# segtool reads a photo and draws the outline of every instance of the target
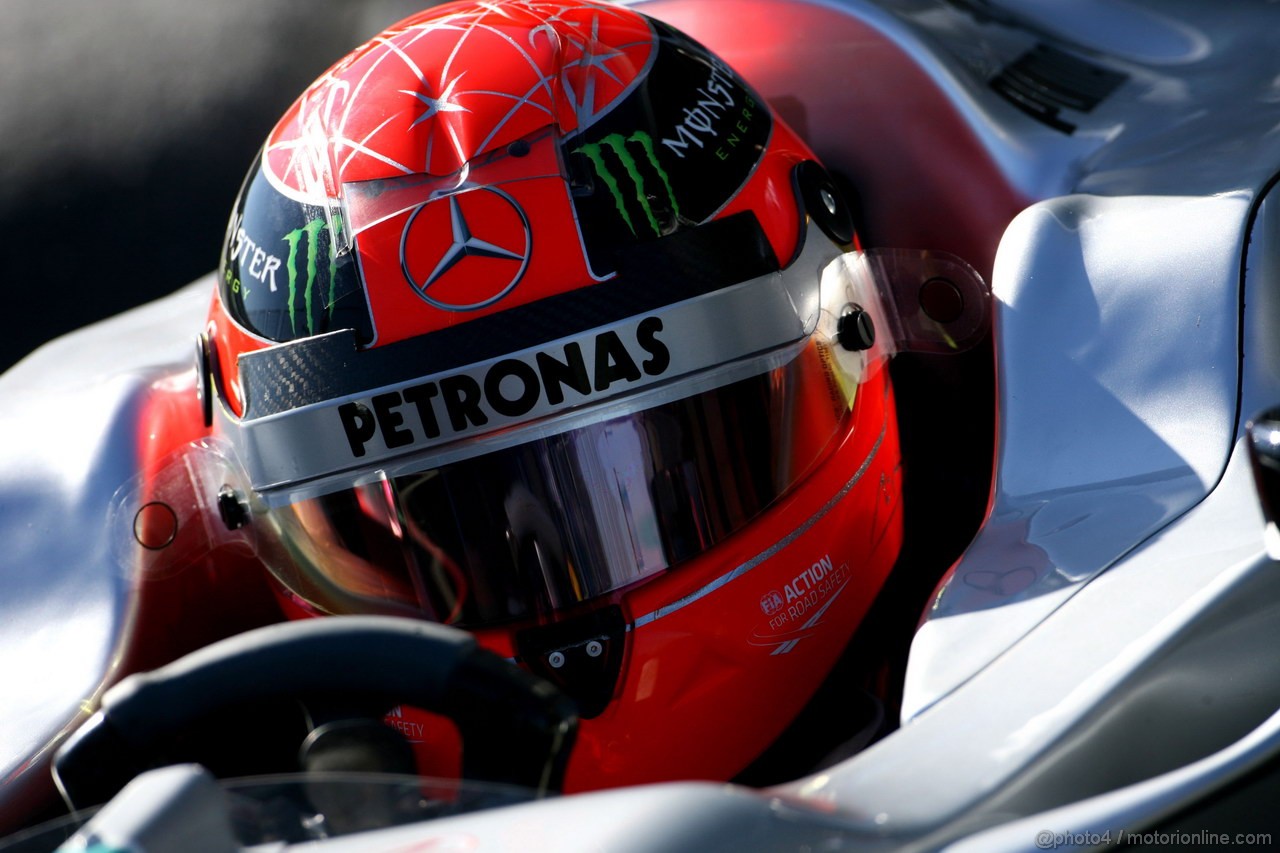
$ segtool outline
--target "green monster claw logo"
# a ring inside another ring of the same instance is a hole
[[[604,156],[604,150],[609,150],[616,156],[634,186],[635,196],[655,236],[661,236],[661,229],[650,202],[650,197],[645,191],[645,179],[639,169],[637,161],[627,143],[635,143],[640,146],[648,163],[660,178],[665,189],[667,201],[675,214],[680,214],[674,191],[666,173],[659,164],[651,136],[643,131],[637,131],[628,136],[616,133],[604,137],[598,142],[585,145],[575,149],[590,160],[596,173],[608,188],[614,200],[616,208],[632,234],[636,234],[636,229],[627,210],[627,203],[620,186]]]
[[[307,335],[315,335],[313,307],[316,287],[320,236],[322,232],[330,229],[330,224],[325,218],[315,218],[305,225],[286,234],[282,239],[290,245],[286,263],[288,275],[288,292],[287,303],[293,335],[298,336],[297,298],[298,262],[299,246],[306,235],[306,277],[303,295]],[[330,239],[328,273],[329,286],[326,303],[331,318],[336,299],[337,257],[334,240]],[[341,232],[343,225],[342,217],[336,214],[332,219],[332,230]]]

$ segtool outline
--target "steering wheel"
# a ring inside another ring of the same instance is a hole
[[[299,703],[343,710],[341,716],[378,720],[395,705],[406,704],[450,718],[463,738],[463,778],[518,785],[543,793],[560,790],[579,721],[575,704],[550,684],[481,647],[469,633],[434,623],[398,617],[342,616],[271,625],[220,641],[156,670],[127,677],[104,693],[100,709],[62,745],[54,759],[54,780],[73,809],[106,802],[143,770],[179,762],[217,763],[217,753],[238,742],[249,749],[262,748],[280,755],[297,755],[299,739],[304,736]],[[250,710],[252,727],[244,727],[244,710]],[[241,728],[226,731],[238,718]]]

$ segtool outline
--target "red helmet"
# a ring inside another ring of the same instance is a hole
[[[578,701],[584,720],[567,779],[571,790],[676,777],[729,778],[756,757],[794,718],[836,661],[895,561],[901,541],[900,461],[892,389],[879,359],[893,344],[888,321],[873,344],[874,291],[854,270],[852,219],[813,153],[730,68],[690,38],[631,9],[592,1],[448,3],[407,19],[342,59],[302,95],[277,125],[247,177],[232,217],[206,334],[215,427],[246,468],[259,558],[269,565],[291,614],[405,613],[473,630],[484,644],[558,684]],[[428,755],[439,740],[426,717],[399,722]]]

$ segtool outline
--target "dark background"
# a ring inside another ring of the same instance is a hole
[[[254,154],[282,112],[312,80],[352,48],[406,15],[433,4],[427,0],[58,0],[6,3],[0,26],[0,279],[5,309],[0,334],[0,372],[49,339],[170,292],[215,268],[232,202]]]

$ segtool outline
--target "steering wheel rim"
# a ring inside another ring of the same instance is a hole
[[[99,710],[60,747],[52,763],[55,782],[70,806],[80,808],[107,801],[137,774],[154,766],[201,759],[172,752],[174,741],[193,726],[218,716],[218,712],[257,703],[267,710],[286,700],[338,702],[367,716],[380,716],[395,705],[406,704],[451,718],[463,738],[463,778],[519,785],[543,794],[561,790],[568,758],[576,735],[578,720],[575,704],[551,684],[479,646],[474,637],[464,631],[421,620],[380,616],[342,616],[283,623],[257,629],[214,643],[154,671],[132,674],[105,692]]]

